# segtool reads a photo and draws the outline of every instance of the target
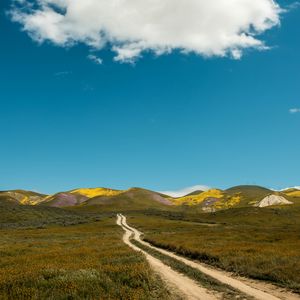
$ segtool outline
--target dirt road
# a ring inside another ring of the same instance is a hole
[[[125,230],[124,241],[127,244],[135,250],[143,252],[154,269],[156,269],[155,265],[162,264],[159,260],[151,256],[147,253],[131,243],[130,240],[132,234],[133,238],[142,244],[146,246],[178,260],[196,269],[209,276],[214,278],[220,282],[229,285],[238,290],[248,295],[260,300],[273,300],[286,299],[295,300],[300,298],[296,295],[284,292],[280,293],[277,289],[273,294],[267,287],[262,284],[258,287],[257,285],[254,286],[251,282],[251,280],[247,281],[245,279],[239,280],[230,276],[226,273],[203,265],[188,259],[184,258],[166,250],[155,247],[148,243],[143,241],[140,237],[142,233],[127,224],[125,215],[118,214],[117,224],[121,226]],[[175,284],[178,288],[183,287],[186,283],[177,277],[177,275],[189,280],[191,285],[187,287],[187,290],[195,291],[193,285],[199,287],[195,282],[184,276],[174,271],[164,264],[163,267],[159,267],[160,270],[165,270],[172,271],[173,284]],[[210,293],[206,290],[201,288],[201,292],[208,295],[202,294],[202,295],[197,292],[198,298],[187,298],[190,299],[214,299]],[[185,293],[186,296],[191,296],[192,294]]]
[[[154,271],[156,271],[167,284],[167,286],[173,290],[177,290],[177,294],[182,295],[185,299],[194,300],[198,300],[202,299],[209,300],[213,300],[217,299],[214,295],[205,289],[200,287],[197,283],[185,276],[173,270],[168,266],[164,264],[159,260],[150,255],[146,252],[142,250],[130,242],[130,238],[133,233],[132,230],[127,228],[126,219],[123,215],[117,215],[117,224],[123,228],[125,232],[123,239],[124,243],[136,251],[143,252]]]

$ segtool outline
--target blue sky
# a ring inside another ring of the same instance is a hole
[[[246,48],[241,59],[217,56],[207,57],[193,53],[183,54],[176,50],[159,56],[147,51],[133,63],[116,62],[109,46],[91,54],[101,58],[102,63],[98,64],[87,57],[91,52],[90,46],[85,43],[75,45],[60,46],[48,41],[39,44],[22,31],[19,23],[13,22],[6,13],[12,1],[5,0],[0,3],[0,50],[0,107],[1,111],[0,126],[0,190],[19,188],[29,189],[47,193],[81,187],[103,186],[121,189],[136,186],[157,190],[172,190],[199,184],[223,188],[241,184],[257,184],[273,188],[300,185],[300,112],[288,110],[300,108],[300,8],[295,8],[281,15],[281,25],[264,32],[260,37],[271,49],[264,51]]]

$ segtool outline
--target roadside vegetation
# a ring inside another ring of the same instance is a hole
[[[154,245],[175,252],[179,254],[243,276],[266,281],[288,288],[295,292],[300,293],[300,235],[300,206],[291,206],[260,209],[256,208],[240,208],[209,214],[197,214],[190,210],[178,212],[170,212],[153,210],[140,214],[131,215],[127,222],[140,229],[145,234],[144,239]]]
[[[102,217],[98,222],[68,226],[50,226],[44,229],[14,229],[10,228],[0,229],[0,299],[115,299],[171,299],[170,295],[159,278],[152,272],[144,257],[127,247],[122,240],[122,230],[115,225],[115,218]]]
[[[250,299],[254,299],[247,295],[243,294],[239,291],[236,290],[230,286],[222,283],[211,277],[206,275],[200,271],[187,265],[186,264],[160,252],[141,243],[135,240],[131,240],[131,243],[135,244],[136,246],[162,261],[165,264],[169,266],[173,269],[199,283],[199,285],[211,291],[214,291],[221,295],[222,299],[228,299],[228,300],[241,298],[245,300]]]

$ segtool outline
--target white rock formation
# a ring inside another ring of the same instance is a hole
[[[261,207],[266,207],[274,205],[284,205],[293,204],[293,202],[289,201],[282,196],[276,195],[268,195],[263,199],[254,205],[254,206]]]

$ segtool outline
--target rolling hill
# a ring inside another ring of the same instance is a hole
[[[107,208],[112,208],[121,210],[126,209],[131,209],[136,210],[134,209],[157,208],[161,208],[172,205],[171,201],[165,198],[160,194],[149,190],[138,188],[132,188],[116,195],[108,196],[100,196],[94,197],[88,200],[84,204],[84,206],[90,206],[99,205],[104,206]]]
[[[290,188],[282,191],[281,192],[287,196],[292,197],[296,197],[294,198],[300,197],[300,190],[295,188]]]
[[[43,202],[40,203],[40,205],[54,207],[63,207],[80,205],[89,199],[89,197],[81,195],[82,194],[74,194],[70,192],[61,192],[56,194],[52,195],[46,197]]]
[[[46,196],[46,195],[31,191],[19,190],[12,190],[8,191],[0,191],[0,196],[9,198],[13,199],[19,203],[25,205],[37,205],[42,202],[43,202]]]
[[[90,198],[101,196],[114,196],[119,194],[123,192],[124,191],[111,189],[105,188],[80,188],[82,189],[77,189],[70,191],[71,194],[84,196]]]
[[[46,195],[30,191],[20,190],[13,190],[0,192],[0,201],[4,201],[15,204],[54,207],[79,207],[91,210],[93,206],[106,211],[110,210],[115,211],[124,209],[129,210],[152,208],[171,209],[179,209],[181,206],[186,208],[195,206],[201,212],[212,212],[237,207],[246,207],[261,206],[260,203],[267,203],[267,205],[274,205],[300,203],[300,190],[296,189],[289,189],[279,192],[268,189],[260,186],[250,185],[242,185],[230,188],[226,190],[216,189],[211,189],[207,191],[196,191],[182,197],[174,198],[152,191],[140,188],[133,188],[126,190],[117,190],[106,188],[81,188],[57,193],[53,195]],[[268,199],[274,199],[269,202]]]
[[[106,197],[115,196],[123,192],[116,190],[104,188],[80,188],[82,189],[77,189],[69,191],[59,193],[45,197],[41,204],[43,205],[55,207],[77,206],[83,204],[89,200],[95,197]]]
[[[239,206],[247,206],[255,204],[266,196],[274,193],[275,192],[271,190],[260,186],[252,185],[239,185],[241,186],[236,186],[225,190],[225,193],[230,196],[236,195],[240,196],[240,201]]]
[[[184,205],[187,206],[200,206],[203,211],[210,212],[236,207],[251,207],[256,206],[260,207],[264,206],[292,204],[300,194],[300,191],[296,190],[290,191],[290,189],[287,193],[277,192],[260,186],[250,185],[242,185],[230,188],[226,190],[214,189],[199,193],[191,194],[176,199],[170,198],[173,203],[178,206]],[[267,201],[271,197],[272,201]]]
[[[77,212],[59,208],[43,206],[39,205],[28,205],[20,204],[17,200],[6,195],[0,194],[0,229],[5,228],[43,228],[49,225],[60,225],[65,226],[77,224],[85,223],[97,220],[99,218],[95,214],[79,213]]]
[[[66,192],[59,193],[45,197],[44,201],[40,205],[44,206],[59,207],[76,207],[97,206],[101,206],[103,210],[116,209],[120,209],[124,208],[129,209],[157,208],[172,205],[172,202],[165,198],[166,196],[155,192],[139,188],[132,188],[128,190],[122,191],[103,188],[96,188],[94,189],[91,188],[87,189],[78,189]]]

